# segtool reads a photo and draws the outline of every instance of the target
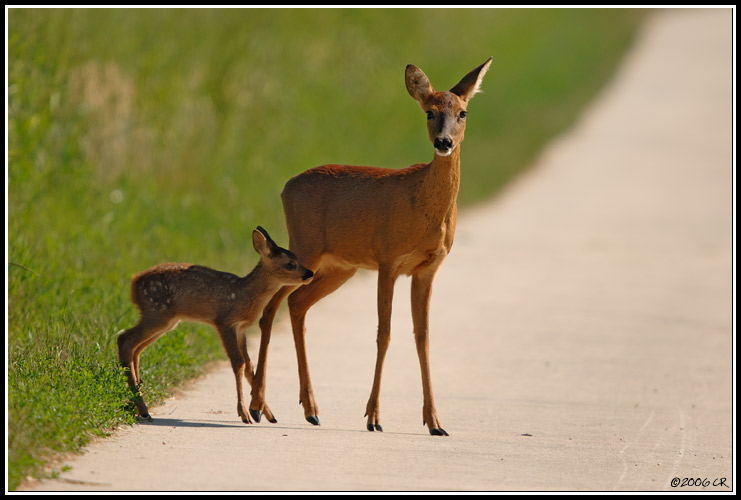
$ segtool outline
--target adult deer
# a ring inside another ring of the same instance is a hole
[[[434,91],[426,75],[414,65],[407,65],[405,76],[407,90],[426,114],[428,135],[435,149],[432,163],[415,165],[399,170],[345,165],[324,165],[303,172],[288,181],[281,195],[290,239],[289,248],[306,267],[316,270],[313,282],[303,287],[286,286],[280,289],[269,302],[260,321],[261,341],[258,363],[253,385],[250,413],[259,423],[265,400],[265,376],[268,348],[274,316],[280,303],[287,295],[298,362],[301,401],[307,421],[319,426],[318,409],[312,389],[305,346],[305,317],[309,308],[322,298],[336,290],[361,268],[378,270],[377,306],[378,312],[377,356],[373,386],[366,408],[367,429],[381,431],[379,397],[383,365],[390,338],[390,324],[393,290],[397,277],[403,274],[412,276],[411,291],[413,325],[423,384],[423,420],[432,435],[448,435],[437,416],[430,379],[428,317],[432,283],[437,270],[451,249],[456,225],[460,170],[460,145],[464,137],[468,102],[479,90],[483,78],[491,63],[490,59],[474,69],[449,91]]]

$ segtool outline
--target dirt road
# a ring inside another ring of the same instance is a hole
[[[420,373],[412,334],[408,279],[401,279],[396,288],[391,342],[380,395],[383,433],[366,431],[363,416],[372,381],[375,356],[375,274],[361,274],[312,309],[307,319],[309,360],[322,426],[308,425],[298,404],[298,376],[289,323],[277,323],[271,345],[267,400],[280,423],[245,426],[236,418],[233,374],[226,362],[182,394],[151,410],[156,421],[125,428],[67,463],[72,467],[57,480],[25,485],[37,490],[687,490],[683,478],[708,479],[707,491],[732,491],[733,473],[732,175],[732,10],[668,10],[654,15],[615,79],[574,128],[546,149],[535,166],[495,200],[461,214],[454,247],[435,281],[431,310],[431,367],[438,413],[450,437],[431,437],[423,425]],[[466,182],[464,144],[462,181]]]

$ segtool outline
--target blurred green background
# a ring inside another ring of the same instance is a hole
[[[482,90],[470,104],[466,140],[462,148],[461,205],[490,196],[533,160],[547,140],[567,128],[613,72],[645,15],[645,11],[624,9],[8,9],[7,301],[9,489],[15,489],[27,475],[55,474],[47,461],[58,452],[73,451],[119,424],[134,421],[126,383],[117,362],[116,334],[137,322],[138,314],[129,300],[129,280],[134,273],[162,261],[189,261],[243,275],[258,261],[249,236],[257,224],[263,225],[280,245],[288,245],[279,194],[287,178],[324,162],[399,168],[433,159],[422,111],[404,88],[404,67],[411,62],[423,69],[437,89],[451,88],[465,73],[494,56]],[[142,355],[142,375],[149,405],[162,400],[169,388],[198,373],[206,362],[225,358],[217,336],[209,327],[183,324],[156,343]]]

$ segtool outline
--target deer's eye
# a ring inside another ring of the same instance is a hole
[[[465,118],[467,114],[467,112],[465,111],[461,111],[459,115],[460,120],[461,119],[465,119]]]
[[[284,266],[285,269],[291,271],[296,269],[296,267],[297,267],[295,262],[287,262]]]
[[[428,121],[434,119],[434,113],[431,111],[427,111],[426,113]]]

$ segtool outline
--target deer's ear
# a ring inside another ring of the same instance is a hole
[[[407,90],[411,96],[421,104],[425,99],[428,96],[434,92],[429,80],[422,70],[412,64],[406,66],[405,78]]]
[[[480,91],[480,87],[484,76],[488,70],[493,58],[491,56],[487,61],[470,72],[455,86],[449,91],[459,96],[462,100],[467,101]]]
[[[267,233],[263,233],[264,229],[258,226],[259,227],[252,232],[253,247],[261,257],[268,257],[271,253],[271,244],[272,242],[267,235]]]

